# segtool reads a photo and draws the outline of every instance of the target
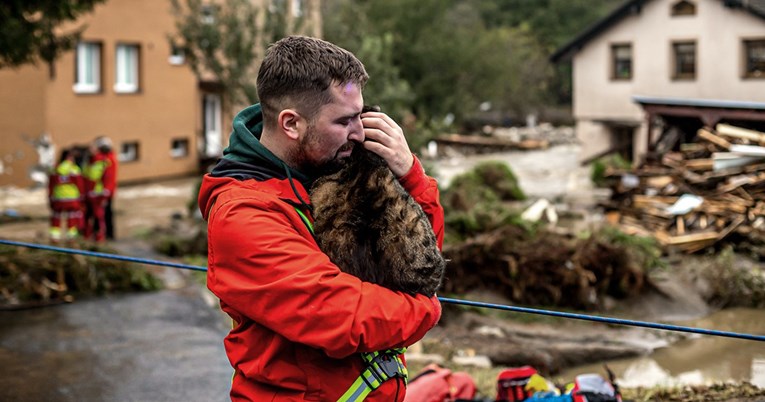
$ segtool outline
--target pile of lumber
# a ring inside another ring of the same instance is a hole
[[[664,147],[675,151],[658,152],[641,167],[627,171],[606,173],[613,184],[613,198],[607,205],[609,221],[617,224],[626,232],[637,235],[652,236],[665,246],[687,252],[696,252],[722,241],[745,238],[757,243],[765,240],[765,133],[725,124],[719,124],[714,128],[700,128],[692,142],[678,144],[659,141],[657,148]],[[765,258],[765,247],[760,247],[760,252]]]

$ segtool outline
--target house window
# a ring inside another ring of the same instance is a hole
[[[118,44],[116,48],[116,54],[115,67],[116,65],[114,91],[120,93],[134,93],[138,91],[139,85],[139,46],[135,45]]]
[[[130,162],[139,160],[139,142],[125,142],[121,144],[120,152],[117,159],[121,162]]]
[[[176,138],[171,141],[171,157],[178,158],[185,157],[189,155],[189,140],[186,138]]]
[[[696,75],[696,42],[676,42],[672,44],[674,59],[673,79],[695,79]]]
[[[201,19],[202,23],[206,25],[210,25],[214,23],[216,18],[217,11],[214,5],[207,4],[202,6],[201,13],[202,11]]]
[[[75,61],[75,83],[72,89],[77,93],[98,93],[101,89],[101,74],[100,70],[101,66],[101,44],[96,42],[81,42],[77,45]]]
[[[765,78],[765,39],[760,39],[756,40],[745,40],[744,43],[745,69],[744,76],[747,78]]]
[[[676,2],[672,5],[671,10],[671,16],[681,16],[696,15],[696,6],[693,2],[685,0]]]
[[[175,44],[171,44],[171,54],[168,61],[172,65],[181,65],[185,63],[185,51],[184,47]]]
[[[613,80],[630,80],[632,77],[632,48],[631,44],[616,44],[611,46],[612,62],[612,70],[611,75]]]
[[[203,116],[204,138],[204,155],[207,157],[215,157],[220,156],[222,149],[222,125],[221,121],[222,111],[222,100],[220,94],[204,94],[203,101]]]

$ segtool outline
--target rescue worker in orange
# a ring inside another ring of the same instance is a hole
[[[116,185],[115,170],[114,166],[109,155],[111,148],[110,144],[105,144],[96,140],[91,147],[91,155],[86,167],[84,177],[85,177],[86,199],[90,213],[87,219],[85,230],[85,237],[89,239],[101,242],[106,239],[106,222],[105,209],[109,198],[111,198],[113,189]]]
[[[101,136],[94,139],[94,144],[97,149],[105,154],[109,161],[108,168],[111,170],[109,174],[110,180],[104,183],[107,193],[104,209],[105,231],[105,236],[107,240],[115,240],[115,232],[113,210],[113,202],[116,196],[117,184],[116,179],[118,176],[118,159],[113,149],[111,138],[105,136]]]
[[[48,187],[49,203],[52,212],[50,220],[49,236],[52,241],[57,242],[64,238],[73,239],[78,237],[83,223],[83,205],[85,190],[84,182],[80,169],[75,162],[75,155],[72,149],[63,149],[61,155],[60,162],[50,174]]]
[[[401,350],[422,338],[438,321],[442,310],[437,298],[395,292],[342,272],[318,247],[311,230],[311,201],[307,191],[313,180],[342,166],[354,147],[362,146],[383,157],[402,185],[425,210],[441,247],[444,223],[436,181],[426,175],[418,159],[410,151],[401,127],[385,113],[363,111],[362,89],[369,78],[361,62],[349,52],[319,39],[294,36],[281,39],[268,49],[257,76],[258,104],[243,109],[235,118],[229,144],[215,168],[204,177],[199,196],[200,211],[208,222],[208,287],[220,300],[221,308],[233,318],[233,328],[223,342],[234,372],[230,396],[233,401],[402,401],[406,391],[406,369]]]

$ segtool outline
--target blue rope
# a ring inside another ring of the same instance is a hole
[[[441,302],[460,305],[518,312],[605,323],[681,332],[758,341],[765,342],[765,335],[758,335],[715,330],[649,322],[589,315],[548,310],[513,306],[471,301],[442,297],[437,297]],[[31,243],[0,239],[1,244],[47,250],[71,254],[75,254],[133,262],[145,264],[200,271],[207,271],[206,267],[162,261],[116,255],[112,254]]]
[[[53,251],[69,254],[73,254],[96,257],[153,265],[164,266],[182,269],[201,271],[207,272],[207,267],[196,266],[185,264],[147,259],[110,254],[106,253],[60,247],[54,246],[23,242],[0,239],[0,244],[16,246]]]
[[[439,297],[439,300],[445,303],[457,304],[478,307],[512,311],[517,312],[553,316],[574,319],[606,323],[641,327],[664,330],[675,331],[735,338],[765,342],[765,335],[757,335],[714,330],[649,322],[588,315],[547,310],[503,305]]]

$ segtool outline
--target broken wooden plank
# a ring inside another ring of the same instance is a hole
[[[675,196],[652,196],[640,194],[635,194],[632,199],[633,206],[637,208],[643,208],[652,207],[665,208],[675,203],[679,198]]]
[[[660,189],[664,188],[668,185],[673,183],[675,177],[667,175],[663,175],[661,176],[647,177],[645,180],[645,184],[649,187]]]
[[[722,123],[716,125],[715,130],[718,135],[722,135],[735,138],[744,139],[760,143],[765,143],[765,133],[754,130],[747,129]]]
[[[752,174],[745,174],[731,177],[722,185],[718,186],[717,190],[722,193],[729,192],[741,186],[754,183],[756,180],[756,175]]]
[[[665,231],[659,231],[655,233],[655,237],[663,244],[669,246],[675,246],[692,243],[713,241],[717,240],[719,233],[714,231],[703,232],[674,236],[671,235]]]
[[[696,159],[686,160],[684,164],[685,168],[690,169],[695,171],[704,170],[712,170],[714,166],[714,160],[710,158],[703,159]]]
[[[747,219],[743,216],[737,216],[734,220],[719,233],[718,236],[717,241],[721,240],[727,236],[740,225],[744,223]]]
[[[716,135],[710,131],[704,128],[702,128],[697,131],[697,136],[720,147],[721,148],[727,150],[730,148],[731,144],[730,142],[721,137]]]
[[[677,216],[676,219],[676,227],[677,235],[684,235],[685,233],[685,224],[684,220],[682,216]]]

